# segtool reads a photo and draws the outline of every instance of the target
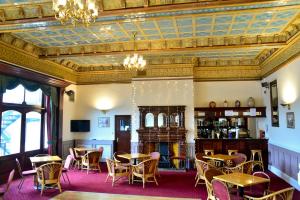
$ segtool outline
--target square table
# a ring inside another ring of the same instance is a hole
[[[63,160],[58,156],[43,156],[41,157],[30,157],[30,160],[33,166],[36,166],[34,165],[44,163],[55,162],[60,162]]]
[[[137,153],[132,153],[128,154],[119,154],[118,157],[124,158],[129,160],[133,160],[134,164],[137,164],[137,159],[144,159],[144,158],[146,159],[151,157],[151,156],[147,154]]]
[[[234,155],[220,154],[216,154],[214,155],[204,155],[203,158],[214,160],[221,161],[223,162],[227,160],[231,160],[239,157]]]
[[[241,173],[232,173],[228,174],[216,176],[212,177],[215,179],[228,183],[238,186],[239,190],[239,194],[242,198],[244,194],[244,187],[245,187],[262,183],[270,182],[270,180],[268,179],[252,175]]]

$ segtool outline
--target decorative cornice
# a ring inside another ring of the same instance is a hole
[[[45,74],[75,83],[76,81],[76,77],[73,71],[66,68],[53,62],[47,60],[43,60],[39,59],[35,56],[29,54],[12,47],[12,46],[7,44],[3,42],[0,42],[0,60],[2,60],[6,62],[11,63],[22,68],[28,69],[34,71],[41,72],[39,73]]]

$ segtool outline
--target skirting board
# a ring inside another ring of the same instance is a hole
[[[268,168],[270,171],[284,180],[295,188],[299,191],[300,191],[300,184],[299,186],[297,180],[294,179],[289,176],[273,166],[269,165]]]

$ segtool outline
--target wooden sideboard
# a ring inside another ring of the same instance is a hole
[[[195,139],[195,153],[199,153],[204,152],[205,149],[213,149],[216,155],[216,153],[218,153],[227,154],[229,149],[237,150],[240,152],[238,153],[243,153],[247,155],[247,159],[249,160],[251,155],[251,150],[254,149],[261,149],[262,151],[262,155],[265,169],[268,169],[268,139]]]

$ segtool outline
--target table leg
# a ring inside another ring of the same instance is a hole
[[[242,197],[244,196],[244,187],[240,187],[240,185],[238,188],[239,196]]]

